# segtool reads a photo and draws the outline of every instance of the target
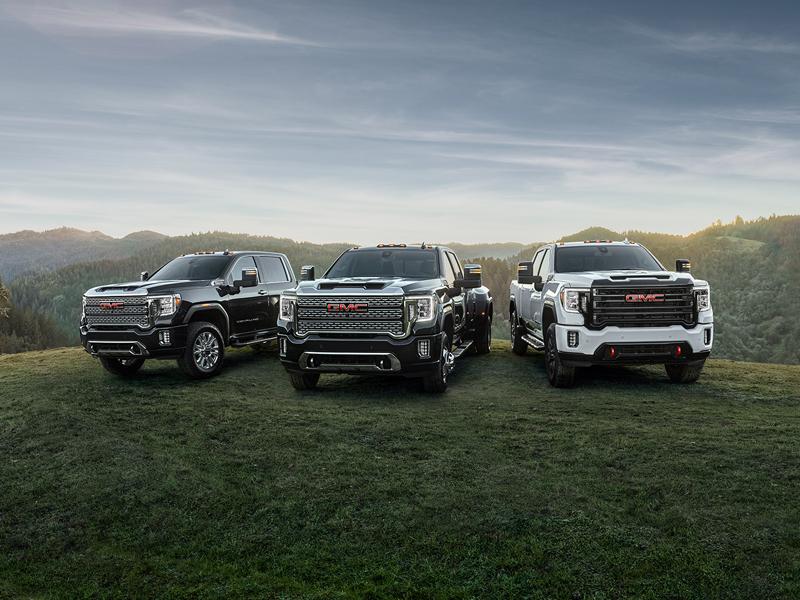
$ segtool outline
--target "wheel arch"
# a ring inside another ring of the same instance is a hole
[[[216,304],[200,305],[191,307],[184,319],[184,324],[202,321],[210,322],[216,326],[222,334],[224,343],[228,344],[230,333],[230,328],[229,317],[222,307]]]

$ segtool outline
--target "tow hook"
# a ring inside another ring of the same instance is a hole
[[[448,373],[450,373],[454,370],[455,362],[455,358],[453,353],[451,352],[447,352],[446,364],[448,371]]]

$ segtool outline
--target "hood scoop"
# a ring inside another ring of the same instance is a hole
[[[668,280],[672,277],[668,274],[640,274],[636,275],[633,274],[629,275],[613,275],[609,277],[613,281],[621,281],[639,279],[647,279]]]
[[[137,284],[130,284],[128,285],[118,285],[104,286],[97,288],[97,292],[130,292],[138,290],[140,286]]]
[[[363,282],[323,282],[318,285],[319,290],[351,289],[380,290],[384,288],[387,284],[386,282],[378,281],[369,281]]]

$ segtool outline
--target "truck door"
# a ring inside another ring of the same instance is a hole
[[[549,265],[551,254],[552,254],[549,247],[543,250],[538,270],[534,264],[534,274],[539,275],[542,279],[542,283],[537,285],[531,285],[531,312],[535,336],[542,340],[544,339],[544,334],[542,330],[542,318],[544,298],[544,284],[550,271]]]
[[[466,325],[466,294],[462,288],[460,295],[453,298],[454,306],[454,331],[457,335]],[[449,263],[450,269],[447,271],[448,275],[452,272],[453,281],[463,279],[463,270],[458,259],[454,253],[449,251],[445,251],[445,256]]]
[[[268,299],[261,293],[264,287],[259,277],[259,285],[252,287],[242,287],[238,293],[228,297],[227,303],[229,314],[231,334],[235,336],[245,336],[267,328]],[[240,279],[243,269],[258,269],[252,255],[238,257],[229,272],[226,278],[227,285],[232,285],[234,281]]]
[[[262,288],[259,292],[267,301],[267,312],[265,330],[276,331],[279,308],[280,293],[288,289],[292,289],[295,285],[283,260],[280,256],[264,255],[257,255],[255,258],[262,284]]]
[[[517,293],[515,299],[515,303],[518,313],[518,317],[524,322],[526,331],[532,334],[534,330],[533,323],[533,316],[531,300],[531,295],[533,288],[533,284],[521,284],[517,283]],[[533,264],[532,275],[536,274],[541,264],[542,256],[545,250],[541,249],[535,253],[533,260]]]

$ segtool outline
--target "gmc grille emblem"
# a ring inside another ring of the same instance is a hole
[[[110,310],[119,309],[123,308],[124,304],[123,302],[101,302],[98,307],[103,310]]]
[[[660,294],[629,294],[625,296],[625,301],[628,303],[655,302],[664,302],[665,298],[664,294],[658,293]]]
[[[368,311],[368,303],[352,303],[348,304],[340,303],[329,303],[327,306],[327,312],[331,313],[344,312],[349,312],[362,313]]]

